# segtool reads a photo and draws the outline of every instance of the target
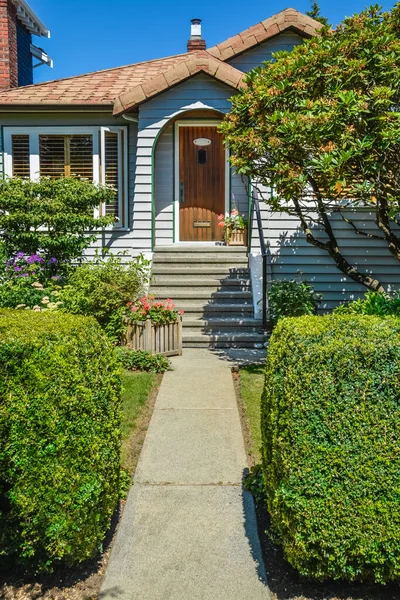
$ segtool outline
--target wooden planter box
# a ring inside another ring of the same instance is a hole
[[[231,230],[227,243],[228,246],[243,246],[247,244],[247,229],[242,229],[244,230]]]
[[[182,355],[182,320],[180,316],[178,321],[160,325],[152,323],[149,319],[145,321],[134,323],[129,323],[126,331],[124,343],[127,347],[137,350],[144,350],[153,354],[161,354],[167,356]]]

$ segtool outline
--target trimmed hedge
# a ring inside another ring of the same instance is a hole
[[[282,545],[286,559],[304,576],[321,580],[330,578],[354,581],[370,580],[383,583],[398,579],[400,575],[400,319],[333,314],[325,317],[286,318],[279,322],[271,338],[267,360],[265,389],[262,400],[263,466],[268,506],[274,531]]]
[[[59,563],[71,565],[92,557],[100,547],[118,501],[120,472],[121,372],[112,346],[94,319],[51,312],[43,312],[0,310],[0,556],[42,570],[50,570]]]

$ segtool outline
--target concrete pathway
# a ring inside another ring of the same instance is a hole
[[[101,600],[267,600],[269,596],[258,536],[252,497],[242,489],[242,477],[247,464],[241,428],[229,363],[208,350],[186,349],[183,356],[173,360],[174,371],[165,374],[128,498],[118,530],[100,595]]]

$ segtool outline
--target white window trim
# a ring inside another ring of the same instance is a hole
[[[100,147],[99,140],[99,134],[102,139],[106,130],[119,132],[119,143],[124,130],[124,165],[121,164],[121,144],[118,145],[118,154],[119,165],[123,166],[124,178],[124,186],[121,186],[122,180],[122,169],[120,169],[120,174],[119,189],[124,189],[124,199],[122,197],[122,191],[119,192],[119,208],[118,212],[120,221],[106,228],[109,230],[128,230],[128,126],[111,127],[93,126],[57,126],[25,127],[21,126],[19,127],[4,127],[4,172],[6,176],[11,177],[13,172],[12,153],[12,135],[29,135],[30,153],[30,178],[34,181],[39,181],[40,171],[39,146],[39,135],[73,135],[75,134],[92,135],[93,151],[93,183],[100,184],[100,163],[104,164],[104,147]],[[97,217],[100,215],[100,207],[95,209],[94,216]],[[123,200],[125,208],[123,216],[122,213],[122,204]],[[99,161],[102,155],[103,160]]]
[[[122,166],[122,154],[121,150],[122,146],[122,132],[124,132],[124,162],[123,169],[119,169],[118,180],[118,212],[119,218],[122,222],[122,225],[115,224],[113,228],[125,229],[128,222],[128,164],[127,160],[128,150],[128,128],[125,126],[120,127],[116,126],[102,126],[100,129],[100,154],[102,158],[101,163],[102,166],[101,171],[100,181],[102,185],[105,185],[105,171],[104,167],[105,163],[105,132],[117,133],[118,137],[118,164]],[[102,215],[104,209],[102,205],[100,209]]]
[[[188,120],[176,121],[175,124],[175,154],[174,159],[175,167],[174,182],[175,182],[174,197],[175,232],[174,243],[180,243],[180,224],[179,219],[180,215],[179,188],[179,175],[180,171],[179,158],[179,130],[181,127],[204,126],[211,126],[216,127],[220,125],[221,121],[214,119],[209,120],[187,119]],[[230,172],[229,149],[227,146],[225,149],[225,213],[228,217],[230,209]]]

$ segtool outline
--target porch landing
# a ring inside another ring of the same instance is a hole
[[[183,243],[171,246],[156,247],[153,260],[151,293],[161,299],[172,298],[176,303],[178,309],[184,310],[183,323],[183,347],[240,348],[252,348],[263,343],[266,338],[262,328],[262,321],[254,319],[253,300],[246,247],[229,247],[208,243],[189,244]]]

